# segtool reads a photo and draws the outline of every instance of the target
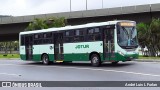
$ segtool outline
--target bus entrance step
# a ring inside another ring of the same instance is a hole
[[[59,63],[64,61],[62,60],[57,60],[54,62],[58,62]]]

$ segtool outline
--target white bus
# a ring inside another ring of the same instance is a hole
[[[130,61],[138,58],[138,44],[137,37],[136,24],[134,21],[122,20],[120,21],[112,21],[96,23],[91,23],[82,25],[70,26],[63,27],[59,28],[52,28],[40,30],[30,31],[20,32],[19,36],[20,50],[20,56],[22,60],[26,60],[26,61],[30,60],[35,61],[41,61],[46,65],[51,63],[52,62],[62,62],[83,61],[91,61],[92,66],[100,66],[102,62],[111,62],[112,64],[116,64],[120,61],[124,62],[126,61]]]

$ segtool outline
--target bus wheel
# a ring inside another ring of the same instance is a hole
[[[49,65],[50,63],[49,59],[47,54],[43,54],[42,57],[42,61],[44,65]]]
[[[98,55],[97,54],[93,54],[91,57],[91,62],[92,66],[93,66],[97,67],[101,65],[101,61]]]
[[[116,61],[111,63],[114,65],[118,64],[118,62],[120,61]]]

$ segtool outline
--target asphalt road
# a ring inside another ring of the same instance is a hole
[[[77,62],[65,64],[53,64],[48,66],[44,65],[43,64],[38,62],[34,62],[28,61],[29,62],[18,60],[0,60],[0,81],[160,81],[160,62],[138,62],[134,61],[126,62],[120,62],[119,64],[115,65],[108,63],[103,64],[101,67],[93,67],[89,64],[91,63]],[[77,88],[75,89],[82,90],[106,90],[106,88],[84,88],[80,87],[82,88]],[[150,90],[151,88],[147,87],[149,88],[143,88],[145,90]],[[129,88],[132,90],[138,89],[139,88]],[[123,88],[121,89],[126,90],[124,89],[128,90],[129,89]],[[67,88],[62,88],[60,89],[67,90],[65,89]],[[157,90],[159,90],[156,88],[152,88]],[[142,90],[142,88],[140,88],[140,90]],[[66,89],[68,90],[70,90],[70,89]]]

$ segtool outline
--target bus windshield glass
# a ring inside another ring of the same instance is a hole
[[[137,33],[136,28],[134,24],[132,26],[132,22],[131,24],[125,24],[127,25],[123,24],[120,23],[118,26],[117,31],[117,35],[118,39],[117,37],[118,43],[122,48],[133,48],[138,46],[137,35]]]

